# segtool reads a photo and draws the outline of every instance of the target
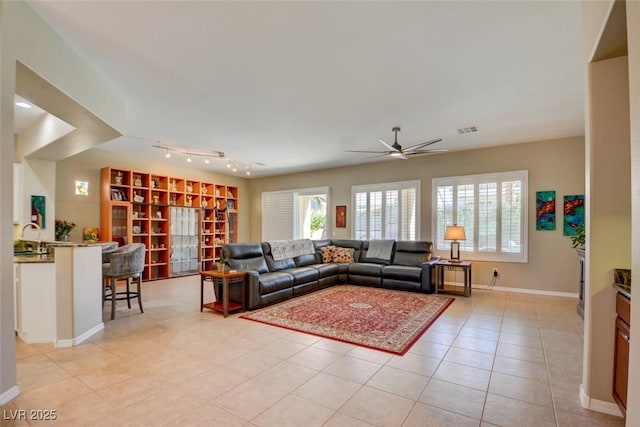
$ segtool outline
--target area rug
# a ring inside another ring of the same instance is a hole
[[[449,297],[350,285],[339,285],[290,300],[243,315],[242,318],[316,335],[400,355],[406,353],[409,349],[438,317],[455,299]]]

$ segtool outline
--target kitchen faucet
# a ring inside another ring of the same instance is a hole
[[[38,241],[37,250],[39,253],[43,252],[42,244],[41,239],[41,227],[36,223],[28,223],[23,226],[19,236],[19,239],[24,240],[24,233],[27,228],[27,227],[32,228],[36,228],[38,231]]]

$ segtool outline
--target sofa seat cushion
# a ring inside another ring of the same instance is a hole
[[[339,273],[339,268],[340,264],[331,263],[333,264],[315,264],[314,267],[318,270],[320,278],[330,277]],[[345,271],[348,264],[344,264],[345,266]]]
[[[380,277],[383,265],[371,263],[351,263],[348,267],[348,271],[349,275],[353,275],[370,276]]]
[[[281,272],[290,274],[294,279],[294,285],[298,285],[311,282],[313,281],[317,281],[319,277],[319,273],[317,269],[312,267],[300,267],[291,269],[285,270]]]
[[[382,275],[383,279],[394,279],[404,281],[416,282],[419,284],[421,281],[421,275],[422,269],[418,267],[403,266],[395,265],[391,265],[389,266],[385,266],[382,270]]]
[[[293,276],[287,273],[283,272],[271,272],[269,273],[264,273],[259,275],[260,294],[265,294],[281,290],[292,287],[294,282]]]

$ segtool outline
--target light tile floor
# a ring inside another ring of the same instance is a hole
[[[244,320],[233,314],[227,319],[216,313],[199,311],[199,276],[144,283],[144,315],[120,303],[115,321],[108,320],[109,304],[105,305],[105,330],[82,345],[62,350],[48,345],[28,345],[17,340],[18,376],[23,393],[3,408],[2,425],[28,425],[7,420],[13,410],[56,410],[59,425],[126,426],[191,426],[503,426],[623,426],[622,419],[582,409],[577,394],[581,378],[582,322],[575,311],[576,300],[570,299],[478,290],[469,298],[459,297],[406,354],[401,357]]]

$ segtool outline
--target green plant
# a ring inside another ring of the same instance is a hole
[[[322,214],[316,212],[312,212],[311,217],[310,227],[311,231],[315,231],[323,229],[325,226],[326,220],[326,216]]]
[[[218,263],[223,265],[227,264],[228,261],[229,260],[223,257],[221,257],[218,262]]]
[[[577,225],[573,227],[575,228],[577,234],[570,236],[571,241],[572,245],[572,248],[584,248],[585,244],[586,236],[586,231],[585,226],[581,226]]]
[[[76,225],[75,223],[64,220],[55,219],[55,234],[56,238],[59,238],[65,235],[68,235]]]

